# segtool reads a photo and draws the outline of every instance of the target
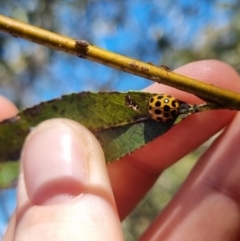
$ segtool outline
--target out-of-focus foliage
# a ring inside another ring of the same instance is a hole
[[[209,58],[214,58],[227,62],[240,72],[239,61],[240,16],[239,1],[235,0],[206,0],[198,1],[178,0],[174,1],[164,0],[160,1],[154,0],[147,1],[139,0],[126,1],[122,0],[104,0],[100,1],[94,0],[67,0],[63,1],[57,0],[1,0],[0,14],[5,15],[56,32],[75,38],[84,39],[100,47],[147,62],[151,61],[155,64],[165,64],[172,69],[191,61]],[[0,33],[0,93],[6,96],[22,107],[28,106],[66,94],[86,90],[96,91],[103,90],[110,90],[127,91],[131,89],[139,90],[152,82],[124,73],[62,53],[49,49],[9,35]],[[155,198],[150,193],[147,199],[143,201],[132,218],[126,221],[130,235],[126,235],[128,241],[133,240],[151,220],[176,191],[181,178],[173,174],[168,176],[164,181],[169,190],[158,189]],[[6,199],[2,202],[5,196],[1,194],[0,199],[0,212],[6,208],[5,218],[5,223],[9,215]],[[179,175],[184,172],[185,164],[178,166]],[[136,222],[141,224],[136,226]]]

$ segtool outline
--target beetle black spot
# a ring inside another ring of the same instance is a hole
[[[150,100],[150,102],[151,104],[154,100],[153,96]]]
[[[164,117],[169,118],[171,116],[167,113],[164,113]]]
[[[161,102],[159,101],[158,100],[155,104],[156,107],[160,107],[161,106]]]
[[[159,100],[163,98],[163,97],[164,96],[161,95],[157,96],[157,100],[158,98]]]
[[[166,105],[163,107],[164,111],[170,111],[171,108],[167,105]]]
[[[162,113],[161,110],[157,109],[155,110],[155,114],[159,115],[160,114]]]
[[[157,117],[156,119],[159,121],[164,121],[162,117]]]
[[[152,106],[150,104],[148,107],[149,110],[152,110]]]
[[[172,106],[175,107],[177,106],[177,101],[175,100],[172,101]]]

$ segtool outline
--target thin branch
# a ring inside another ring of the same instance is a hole
[[[110,67],[140,76],[162,84],[168,85],[193,94],[203,99],[214,103],[222,108],[240,110],[240,94],[206,83],[184,76],[174,73],[165,68],[158,67],[151,64],[146,63],[104,50],[89,44],[83,40],[77,41],[71,38],[56,34],[31,25],[14,20],[4,16],[0,15],[0,31],[8,33],[16,37],[20,37],[39,44],[61,51],[81,57],[96,62],[106,65]]]

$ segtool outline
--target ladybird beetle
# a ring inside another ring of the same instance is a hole
[[[152,119],[157,121],[166,122],[172,120],[178,115],[179,109],[179,104],[177,100],[172,96],[165,94],[159,94],[161,95],[157,95],[150,98],[148,104],[148,111],[151,118]]]

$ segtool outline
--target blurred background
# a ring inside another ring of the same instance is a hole
[[[224,61],[240,71],[239,59],[240,47],[240,0],[207,0],[197,1],[177,0],[173,1],[165,0],[160,1],[154,0],[128,0],[67,0],[63,1],[57,0],[0,0],[0,14],[38,26],[54,32],[78,39],[85,39],[90,43],[102,48],[146,62],[166,65],[173,69],[192,61],[212,58]],[[10,99],[21,109],[67,94],[86,90],[93,91],[117,91],[140,90],[152,83],[148,80],[125,73],[60,52],[2,33],[0,33],[0,94]],[[135,240],[168,202],[176,192],[198,158],[210,143],[206,143],[165,172],[145,198],[123,223],[125,240],[130,241]],[[15,189],[0,191],[0,240],[5,231],[6,225],[15,207],[16,194]]]

